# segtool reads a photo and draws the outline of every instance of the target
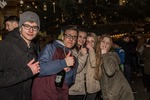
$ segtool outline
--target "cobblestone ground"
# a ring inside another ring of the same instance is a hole
[[[150,100],[150,92],[144,90],[143,82],[141,73],[140,75],[136,74],[137,75],[132,75],[132,80],[131,87],[132,87],[135,99],[136,100]],[[103,100],[98,98],[97,98],[96,100]],[[124,100],[126,100],[125,98]]]
[[[144,90],[143,81],[142,80],[142,76],[133,76],[133,79],[131,80],[133,80],[131,84],[131,86],[134,91],[135,100],[150,100],[149,97],[150,99],[150,92]]]

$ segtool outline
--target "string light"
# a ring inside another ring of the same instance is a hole
[[[42,19],[51,20],[52,18],[52,22],[51,23],[63,25],[67,22],[75,24],[89,25],[87,26],[92,27],[93,25],[104,24],[123,23],[130,23],[130,18],[125,12],[125,16],[124,13],[125,9],[127,9],[125,4],[127,4],[128,3],[128,0],[119,0],[115,2],[113,2],[110,0],[103,0],[105,1],[99,0],[93,0],[93,1],[90,5],[90,2],[86,2],[82,0],[78,0],[75,2],[70,2],[72,1],[65,3],[61,3],[56,0],[49,1],[47,0],[43,0],[45,1],[39,0],[40,1],[32,0],[27,2],[23,2],[27,0],[19,0],[20,2],[20,8],[22,11],[29,10],[34,10],[38,12],[41,11],[39,12],[43,11],[44,13],[44,15],[41,14],[40,16]],[[118,30],[112,30],[112,32],[117,33],[119,32],[119,28]],[[67,3],[71,5],[76,5],[71,7],[73,8],[67,6]],[[50,12],[51,12],[52,12],[53,16],[48,16],[51,14],[45,14]],[[83,5],[87,6],[85,7],[79,7]],[[119,9],[115,9],[117,5]],[[120,8],[124,10],[120,11]],[[59,21],[57,20],[54,19],[59,19]],[[43,3],[39,3],[39,1],[41,2]],[[128,4],[132,3],[133,2],[129,2],[130,3]],[[85,2],[86,4],[86,5],[84,4]],[[76,12],[75,13],[71,13],[74,12]],[[74,16],[73,14],[74,14],[76,15]],[[33,7],[34,9],[31,8]],[[69,8],[71,9],[66,9]],[[62,5],[63,4],[65,5]],[[121,6],[123,7],[120,7]],[[87,10],[89,11],[86,11]]]
[[[55,8],[56,10],[55,6],[55,2],[53,2],[53,13],[55,13]]]
[[[43,8],[44,11],[47,11],[47,7],[46,3],[44,3]]]
[[[82,0],[78,0],[78,3],[82,3]]]
[[[23,5],[24,3],[24,1],[22,0],[20,0],[20,4]]]
[[[127,3],[129,2],[126,0],[119,0],[119,5],[122,6],[126,4]]]

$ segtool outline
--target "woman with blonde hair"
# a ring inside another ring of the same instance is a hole
[[[97,35],[94,33],[88,33],[86,38],[86,42],[84,46],[81,46],[87,49],[87,58],[85,59],[86,61],[84,67],[82,67],[82,70],[79,71],[79,69],[81,69],[81,66],[79,62],[79,64],[76,76],[75,84],[69,89],[69,98],[70,96],[69,100],[94,100],[96,99],[97,91],[98,93],[100,89],[99,80],[96,80],[94,76],[95,76],[96,60],[96,55],[95,51],[97,42]],[[80,30],[79,33],[79,37],[77,38],[80,38]],[[78,59],[80,61],[81,61],[79,57]],[[83,64],[83,61],[82,62]]]
[[[120,61],[119,57],[116,52],[111,51],[111,49],[113,42],[111,36],[107,34],[103,34],[105,35],[102,35],[98,42],[96,50],[96,55],[100,61],[96,63],[98,64],[99,62],[99,67],[96,67],[100,69],[101,69],[102,73],[100,75],[100,71],[96,70],[96,78],[99,79],[102,93],[103,100],[134,100],[134,98],[133,93],[129,84],[119,68],[119,65]],[[99,59],[100,58],[102,59]]]
[[[88,33],[87,37],[86,46],[87,50],[88,48],[88,56],[85,68],[86,80],[85,87],[86,85],[86,99],[84,100],[95,100],[98,92],[100,91],[100,84],[99,86],[100,82],[99,81],[95,79],[95,69],[97,68],[96,63],[97,65],[96,55],[97,55],[95,51],[97,43],[97,39],[98,39],[96,34],[94,33]]]

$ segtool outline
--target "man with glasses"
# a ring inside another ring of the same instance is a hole
[[[39,64],[40,63],[36,61],[36,58],[34,50],[32,41],[36,36],[40,28],[40,21],[38,15],[35,13],[30,11],[26,11],[28,12],[25,12],[20,15],[19,27],[10,32],[5,39],[0,42],[0,99],[3,100],[31,100],[31,86],[34,75],[38,74],[40,69]]]
[[[68,100],[68,96],[69,88],[74,82],[75,80],[76,72],[78,64],[77,60],[73,55],[71,52],[71,49],[75,46],[77,39],[78,35],[78,31],[77,27],[73,25],[68,25],[70,26],[66,26],[63,30],[62,41],[56,40],[54,40],[54,42],[47,45],[46,46],[44,50],[39,54],[40,70],[40,72],[39,77],[35,79],[33,83],[32,94],[32,100]],[[57,73],[62,72],[60,71],[65,71],[65,75],[62,87],[57,86],[55,83]]]

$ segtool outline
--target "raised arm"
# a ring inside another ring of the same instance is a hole
[[[64,69],[67,65],[65,59],[59,60],[60,59],[56,60],[52,60],[52,58],[56,49],[55,46],[54,46],[50,44],[48,44],[40,54],[39,56],[40,68],[40,76],[44,76],[56,74],[57,73]]]
[[[103,57],[103,65],[105,72],[107,76],[113,76],[117,70],[116,66],[117,67],[118,67],[118,63],[116,58],[115,55],[108,53],[109,54],[104,54]]]

